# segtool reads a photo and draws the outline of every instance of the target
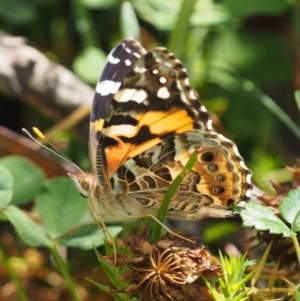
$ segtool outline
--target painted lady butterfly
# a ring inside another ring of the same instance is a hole
[[[178,59],[165,48],[157,48],[147,53],[134,39],[125,39],[115,47],[109,55],[102,75],[97,85],[90,120],[90,151],[91,173],[69,174],[83,196],[90,198],[92,215],[96,212],[103,218],[116,217],[121,218],[150,215],[156,215],[168,188],[177,175],[182,172],[192,153],[196,152],[197,160],[189,174],[185,176],[178,189],[171,199],[167,214],[168,218],[196,220],[205,217],[227,217],[233,215],[228,207],[248,198],[248,194],[251,187],[251,171],[247,168],[234,143],[220,134],[213,131],[209,113],[198,99],[190,85],[186,70]]]

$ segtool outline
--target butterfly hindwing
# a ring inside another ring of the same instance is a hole
[[[192,153],[196,152],[197,160],[189,174],[185,176],[179,187],[173,196],[168,211],[168,217],[178,218],[189,215],[189,219],[197,219],[208,216],[232,215],[223,208],[237,203],[242,199],[247,199],[247,191],[250,187],[250,172],[245,166],[241,157],[235,148],[234,143],[219,134],[203,131],[199,128],[167,138],[157,145],[130,159],[120,166],[111,179],[111,185],[112,189],[119,192],[124,191],[133,199],[137,201],[148,210],[152,210],[154,214],[159,208],[171,183],[184,169]],[[204,208],[199,212],[200,207]]]

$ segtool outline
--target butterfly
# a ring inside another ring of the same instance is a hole
[[[190,85],[186,70],[180,61],[167,49],[160,47],[148,52],[134,39],[127,38],[119,43],[109,54],[102,74],[96,88],[90,119],[89,155],[91,168],[91,173],[81,172],[69,175],[82,195],[90,199],[90,210],[103,218],[128,218],[155,215],[160,207],[166,192],[173,181],[183,170],[192,154],[196,153],[197,160],[190,172],[186,175],[171,199],[166,216],[173,219],[197,220],[206,217],[228,217],[233,215],[230,206],[248,198],[251,187],[251,172],[246,166],[234,143],[213,130],[210,115]]]

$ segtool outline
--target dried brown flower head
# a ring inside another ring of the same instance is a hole
[[[146,301],[185,300],[201,300],[206,301],[213,300],[200,275],[202,275],[207,279],[211,279],[220,275],[220,267],[215,258],[203,247],[199,248],[195,247],[196,239],[191,238],[195,243],[190,243],[185,240],[167,235],[153,245],[150,244],[148,236],[144,235],[140,238],[136,233],[131,233],[126,241],[133,254],[132,256],[126,256],[118,254],[116,262],[113,256],[109,257],[103,257],[112,265],[119,266],[128,265],[130,271],[122,276],[123,281],[129,281],[129,286],[120,290],[114,290],[113,293],[126,293],[130,296],[134,296]]]

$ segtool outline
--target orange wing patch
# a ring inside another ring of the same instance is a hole
[[[157,112],[153,111],[143,114],[138,114],[134,117],[139,121],[136,126],[128,125],[114,125],[106,128],[105,135],[112,138],[117,142],[112,146],[106,147],[105,151],[107,164],[109,168],[108,173],[109,177],[116,171],[118,167],[124,163],[129,158],[131,158],[147,150],[161,142],[164,136],[168,134],[177,134],[194,129],[193,128],[193,119],[188,114],[186,110],[178,110],[180,111],[167,112]],[[149,139],[145,135],[145,139],[136,143],[129,142],[127,143],[122,140],[122,136],[125,136],[130,139],[131,137],[134,142],[134,139],[145,126],[148,127],[153,138]]]

